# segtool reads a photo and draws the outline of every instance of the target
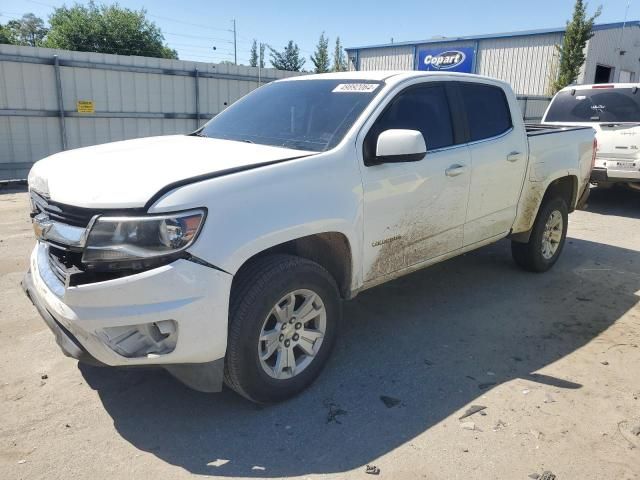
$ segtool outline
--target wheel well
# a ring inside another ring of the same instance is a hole
[[[346,299],[351,298],[352,255],[348,240],[345,235],[337,232],[328,232],[303,237],[280,244],[258,253],[247,260],[236,273],[235,278],[254,261],[267,255],[278,253],[294,255],[316,262],[324,268],[332,275],[338,286],[341,296]]]
[[[539,205],[536,214],[536,219],[541,206],[550,198],[560,197],[564,199],[567,204],[569,212],[574,211],[578,192],[578,180],[576,176],[565,176],[552,181],[547,188]],[[528,243],[535,221],[528,231],[521,232],[510,235],[510,238],[514,241],[520,243]]]
[[[553,181],[548,187],[546,191],[542,202],[546,201],[549,198],[561,197],[566,201],[569,212],[573,212],[577,198],[578,180],[576,176],[565,176]]]

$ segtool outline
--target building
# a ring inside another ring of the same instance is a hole
[[[451,38],[441,37],[421,41],[394,43],[352,48],[347,48],[350,70],[429,70],[466,72],[490,76],[509,82],[517,94],[524,96],[547,96],[552,94],[552,84],[558,75],[559,55],[556,47],[562,44],[565,28],[546,29]],[[640,20],[631,22],[594,25],[594,35],[588,42],[586,49],[586,59],[577,83],[633,82],[640,78]]]

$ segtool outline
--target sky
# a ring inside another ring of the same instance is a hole
[[[232,19],[236,21],[238,63],[248,64],[251,42],[253,38],[281,50],[290,39],[296,42],[307,60],[305,68],[313,67],[308,57],[313,53],[319,36],[324,31],[329,38],[331,49],[338,35],[346,48],[375,44],[426,39],[436,36],[458,36],[557,27],[563,26],[570,17],[575,0],[494,0],[464,1],[396,0],[388,2],[322,0],[314,2],[306,0],[236,1],[198,0],[119,0],[119,5],[133,9],[146,9],[149,18],[161,28],[168,45],[177,50],[181,59],[207,62],[234,61],[233,46]],[[19,17],[24,13],[31,12],[46,20],[54,7],[76,3],[55,0],[0,0],[0,24]],[[623,21],[629,0],[604,0],[589,2],[590,13],[602,4],[602,14],[597,23]],[[640,20],[640,0],[631,0],[627,20]],[[109,0],[96,3],[116,3]]]

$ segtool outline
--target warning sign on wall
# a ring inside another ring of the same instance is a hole
[[[93,101],[89,100],[81,100],[77,101],[77,112],[80,113],[88,113],[90,114],[95,113],[95,105]]]

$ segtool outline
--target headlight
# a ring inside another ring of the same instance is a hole
[[[149,266],[159,259],[175,256],[192,244],[199,232],[205,216],[205,210],[191,210],[185,212],[135,217],[98,217],[90,229],[85,245],[82,262],[90,267],[105,266],[109,269],[132,268],[143,268]]]

